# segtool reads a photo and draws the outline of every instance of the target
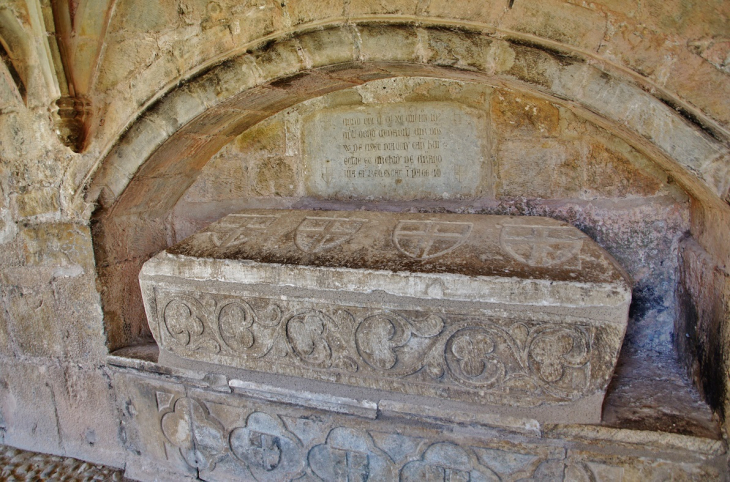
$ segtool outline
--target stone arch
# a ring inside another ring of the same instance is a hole
[[[473,81],[525,91],[560,104],[617,135],[653,159],[691,195],[702,202],[725,209],[730,198],[728,150],[724,143],[681,116],[678,112],[628,79],[607,73],[583,58],[531,45],[505,40],[477,31],[407,25],[364,23],[304,32],[268,43],[255,50],[228,60],[175,88],[140,116],[101,163],[88,188],[86,201],[99,203],[94,222],[95,247],[102,284],[110,348],[124,346],[145,333],[141,303],[129,302],[139,289],[129,286],[144,260],[167,245],[174,239],[166,222],[167,215],[212,155],[243,131],[287,107],[324,94],[384,78],[414,76]],[[129,293],[111,292],[125,286]]]

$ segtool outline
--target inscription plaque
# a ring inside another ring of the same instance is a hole
[[[367,212],[252,210],[226,217],[147,262],[139,276],[150,328],[161,348],[160,361],[165,364],[165,351],[189,359],[278,374],[321,380],[406,394],[446,398],[462,402],[507,406],[541,420],[600,421],[601,403],[619,353],[627,323],[630,290],[622,270],[609,255],[579,230],[552,218]],[[276,446],[264,436],[245,446],[246,453],[267,454],[270,467],[276,462]],[[335,456],[325,450],[322,461]]]
[[[303,132],[307,190],[310,195],[340,198],[380,198],[401,200],[427,198],[475,197],[482,175],[482,151],[479,132],[483,132],[479,113],[455,103],[441,102],[423,102],[393,105],[348,107],[322,111],[305,120]]]

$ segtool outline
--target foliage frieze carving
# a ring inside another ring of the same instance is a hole
[[[528,406],[577,400],[595,390],[596,381],[591,379],[592,364],[599,354],[594,346],[597,328],[588,323],[562,324],[553,320],[500,318],[494,316],[462,315],[410,310],[387,310],[300,300],[286,300],[156,289],[158,315],[164,348],[180,356],[214,361],[257,370],[315,378],[342,377],[344,383],[379,388],[384,384],[390,389],[419,394],[440,394],[467,401],[487,400]]]

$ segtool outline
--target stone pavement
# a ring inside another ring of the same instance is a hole
[[[123,477],[123,472],[117,469],[93,464],[72,458],[49,455],[26,451],[7,446],[0,445],[0,481],[7,481],[80,481],[129,481]]]

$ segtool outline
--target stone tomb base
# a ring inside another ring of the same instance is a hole
[[[112,356],[108,359],[117,393],[127,454],[125,476],[136,480],[163,481],[203,480],[208,481],[430,481],[517,481],[521,480],[589,482],[654,481],[720,481],[726,472],[724,441],[690,436],[589,425],[545,424],[532,420],[425,407],[418,404],[331,397],[257,383],[206,371],[171,368],[137,358],[128,349],[124,356]]]
[[[378,392],[365,398],[403,403],[408,396],[427,397],[464,405],[461,410],[483,412],[486,405],[493,414],[531,418],[543,422],[600,423],[602,400],[615,365],[626,328],[631,291],[622,270],[608,254],[576,229],[553,219],[497,216],[305,211],[248,211],[228,216],[147,262],[139,276],[150,326],[161,349],[160,363],[194,368],[194,362],[206,362],[291,378],[290,386],[308,387],[310,381],[335,382],[324,394],[349,386]]]

